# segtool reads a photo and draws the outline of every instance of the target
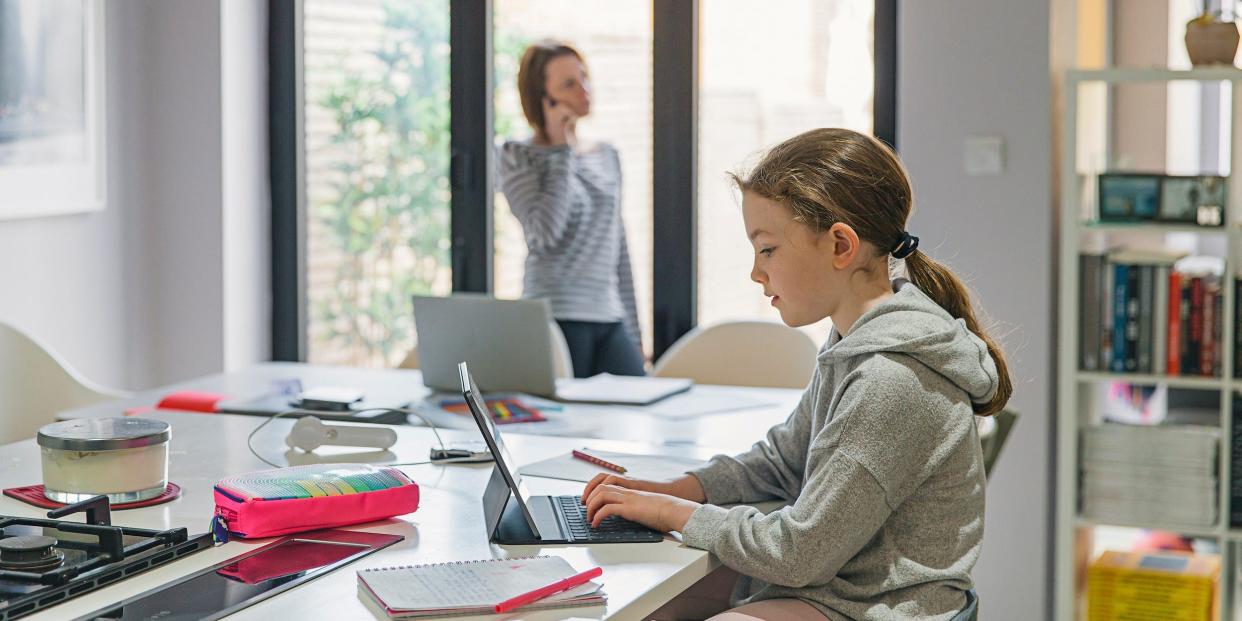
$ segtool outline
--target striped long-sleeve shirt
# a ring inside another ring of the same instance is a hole
[[[640,342],[631,266],[621,214],[621,172],[618,152],[610,145],[602,143],[591,151],[577,152],[569,146],[540,146],[527,141],[509,141],[502,147],[498,161],[499,179],[510,208],[522,226],[529,251],[525,265],[523,298],[548,298],[555,319],[600,322],[623,321],[634,343]]]

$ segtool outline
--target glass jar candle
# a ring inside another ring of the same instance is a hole
[[[105,493],[113,504],[141,501],[163,494],[167,484],[168,448],[171,431],[168,422],[138,418],[85,418],[53,423],[40,428],[36,440],[40,447],[45,497],[57,502],[72,503]]]

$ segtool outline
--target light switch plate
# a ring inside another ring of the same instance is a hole
[[[967,175],[976,176],[1001,174],[1004,169],[1004,138],[997,135],[977,135],[967,137],[965,141],[964,157],[965,171]]]

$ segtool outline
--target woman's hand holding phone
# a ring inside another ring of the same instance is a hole
[[[577,117],[569,107],[558,103],[555,99],[545,95],[543,99],[543,109],[545,124],[545,133],[550,145],[561,145],[568,144],[572,146],[577,142],[575,133]]]

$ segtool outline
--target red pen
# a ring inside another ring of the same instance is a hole
[[[573,457],[587,461],[622,474],[627,472],[626,468],[617,464],[613,463],[578,450],[572,450],[571,454]]]
[[[516,596],[495,605],[493,609],[495,613],[504,613],[529,604],[564,590],[581,585],[602,574],[602,568],[596,567],[530,592]]]

